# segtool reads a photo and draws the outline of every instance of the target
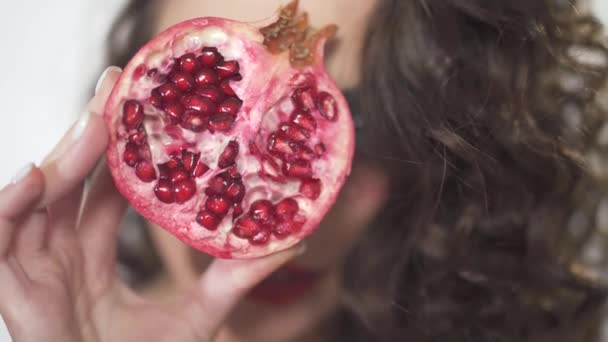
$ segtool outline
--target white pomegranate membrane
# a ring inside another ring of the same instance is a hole
[[[218,18],[199,18],[181,23],[163,32],[140,50],[125,68],[106,105],[104,117],[110,129],[111,139],[107,154],[108,163],[118,189],[141,215],[168,231],[190,246],[221,258],[253,258],[273,253],[290,247],[314,231],[333,203],[350,170],[354,146],[354,129],[346,101],[323,67],[323,43],[335,29],[331,27],[311,34],[304,15],[296,15],[296,2],[282,9],[279,21],[260,29],[254,25]]]

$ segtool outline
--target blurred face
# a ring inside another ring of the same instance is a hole
[[[337,202],[315,233],[306,240],[307,250],[303,255],[262,283],[234,312],[222,336],[242,338],[248,341],[280,341],[300,339],[309,341],[322,332],[319,323],[330,314],[336,305],[340,265],[354,243],[362,237],[367,225],[382,205],[386,194],[387,182],[382,172],[370,164],[360,160],[355,160],[352,172]],[[339,28],[334,47],[326,57],[326,65],[330,74],[342,89],[355,88],[359,81],[360,57],[368,21],[377,0],[354,1],[350,0],[300,0],[300,7],[310,15],[312,27],[317,27],[334,22]],[[276,0],[214,0],[185,0],[177,1],[163,0],[158,5],[155,29],[156,33],[178,22],[197,16],[219,16],[244,21],[254,21],[266,18],[287,2]],[[208,256],[192,250],[161,229],[152,229],[152,234],[176,287],[186,287],[192,284],[210,260]]]

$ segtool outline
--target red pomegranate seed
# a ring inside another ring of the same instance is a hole
[[[250,243],[253,245],[262,245],[266,244],[269,240],[270,236],[270,233],[266,230],[262,230],[250,238],[249,239]]]
[[[175,101],[166,104],[164,108],[165,113],[167,118],[171,124],[175,124],[181,121],[182,116],[184,112],[184,108],[179,102]]]
[[[292,124],[282,124],[279,129],[283,132],[286,136],[295,141],[300,142],[304,141],[309,138],[310,134],[310,132],[306,129],[296,126],[298,125]]]
[[[251,204],[249,213],[255,219],[264,223],[268,223],[274,219],[274,208],[272,203],[268,200],[257,200]]]
[[[302,180],[299,191],[304,195],[309,198],[313,200],[316,200],[319,196],[321,192],[321,182],[319,179],[315,179],[309,178],[310,179],[306,179]]]
[[[214,177],[210,180],[208,184],[208,188],[204,191],[208,196],[219,195],[223,195],[225,192],[228,186],[228,182],[225,177],[224,175],[220,174]]]
[[[324,144],[322,143],[318,143],[320,144],[315,145],[315,152],[318,157],[322,156],[326,151],[326,148]]]
[[[260,224],[250,217],[246,216],[238,219],[235,224],[232,231],[234,235],[240,238],[249,238],[253,236],[258,233],[261,229]]]
[[[330,94],[326,92],[320,92],[317,96],[316,102],[316,106],[320,113],[323,117],[330,121],[335,121],[337,118],[337,104],[335,98]]]
[[[181,126],[194,132],[200,132],[204,131],[207,127],[207,121],[204,116],[194,111],[190,111],[182,118]]]
[[[304,160],[296,160],[291,162],[287,162],[283,164],[283,174],[289,177],[306,178],[310,177],[312,174],[312,170],[311,165],[308,161]]]
[[[227,78],[235,75],[239,72],[240,68],[238,62],[233,60],[229,61],[224,61],[224,62],[217,65],[215,69],[217,73],[217,75],[221,78]]]
[[[171,181],[174,183],[176,183],[182,180],[190,178],[187,172],[185,170],[181,169],[176,169],[178,170],[173,170],[171,173]]]
[[[152,164],[148,161],[141,161],[136,165],[135,172],[137,177],[144,182],[151,182],[155,180],[156,180],[156,172]]]
[[[139,130],[139,131],[130,135],[129,136],[128,140],[133,143],[139,146],[145,143],[146,143],[146,137],[147,135],[145,131],[143,130]]]
[[[154,189],[154,192],[157,198],[161,201],[165,203],[173,203],[174,199],[171,182],[167,179],[160,179]]]
[[[143,106],[138,101],[134,100],[129,100],[124,103],[123,110],[123,115],[122,120],[124,125],[128,128],[134,128],[139,125],[143,122],[144,114]]]
[[[224,150],[219,157],[218,162],[218,167],[223,169],[233,165],[238,154],[239,150],[239,144],[235,141],[230,141],[227,145]]]
[[[194,153],[190,151],[186,150],[183,150],[181,156],[182,164],[185,170],[190,172],[194,169],[197,164],[197,163],[200,158],[200,153]]]
[[[242,101],[239,99],[235,97],[230,97],[228,98],[218,105],[217,110],[220,113],[225,113],[233,115],[236,115],[240,109],[242,105]]]
[[[286,220],[290,220],[294,218],[298,211],[299,207],[297,203],[298,202],[291,198],[285,198],[276,204],[275,209],[276,215],[282,219]]]
[[[294,153],[288,156],[287,157],[287,161],[291,161],[299,159],[308,161],[312,160],[315,156],[315,153],[307,146],[302,144],[292,144],[291,147],[294,151]]]
[[[178,72],[171,75],[170,79],[173,84],[182,91],[186,92],[191,90],[195,84],[194,79],[191,75],[185,72]]]
[[[173,101],[177,100],[181,95],[181,91],[174,84],[170,83],[164,83],[164,84],[156,88],[157,89],[160,96],[164,102]]]
[[[292,146],[292,142],[289,138],[282,134],[278,133],[272,133],[269,138],[267,146],[267,150],[275,155],[280,156],[287,154],[292,154],[294,151],[291,146]]]
[[[187,178],[173,184],[173,192],[174,198],[176,203],[183,203],[187,201],[193,197],[196,192],[196,184],[193,179]]]
[[[124,161],[127,165],[132,167],[136,165],[141,159],[139,155],[139,151],[138,146],[133,143],[130,142],[125,145],[125,150],[123,155],[123,159]]]
[[[207,86],[200,88],[199,88],[194,91],[196,95],[206,98],[214,102],[215,103],[219,103],[223,100],[225,96],[221,89],[215,86]]]
[[[196,220],[200,225],[209,230],[216,230],[219,224],[220,220],[214,215],[204,210],[202,210],[198,214],[197,213]]]
[[[195,82],[198,87],[201,87],[209,85],[213,85],[217,84],[218,80],[218,77],[214,70],[208,69],[201,69],[194,74],[194,78]]]
[[[180,57],[178,61],[179,66],[181,70],[188,73],[192,73],[197,70],[200,69],[201,65],[194,53],[189,53]]]
[[[221,81],[219,85],[220,88],[226,95],[230,96],[234,96],[236,95],[230,84],[231,79],[225,79]]]
[[[210,117],[208,124],[208,128],[211,133],[220,132],[227,132],[231,129],[233,124],[235,120],[235,116],[228,114],[217,114]]]
[[[313,101],[313,97],[314,90],[308,86],[304,88],[296,89],[293,94],[292,97],[295,106],[306,111],[309,111],[315,107],[315,102]]]
[[[136,67],[133,73],[133,78],[134,80],[138,80],[145,75],[147,70],[147,66],[144,64],[140,64],[140,65]]]
[[[239,203],[235,203],[233,206],[233,221],[243,213],[243,209],[241,205]]]
[[[223,57],[221,55],[215,47],[206,47],[202,49],[202,53],[199,57],[199,61],[203,66],[208,68],[215,67],[215,66],[223,61]]]
[[[215,104],[210,100],[197,95],[189,95],[182,98],[181,101],[185,108],[197,111],[204,115],[209,115],[215,112],[216,108]]]
[[[159,89],[153,89],[151,92],[151,94],[149,100],[150,104],[157,108],[162,109],[163,105],[162,97],[161,96],[158,90]]]
[[[203,162],[199,162],[196,166],[192,171],[191,173],[192,177],[199,177],[205,173],[209,170],[209,167],[205,164]]]
[[[299,232],[303,224],[304,223],[296,221],[290,220],[284,220],[279,222],[272,227],[272,231],[275,236],[280,239],[284,238],[295,233]]]
[[[317,128],[317,124],[314,118],[310,115],[305,112],[301,111],[297,111],[292,114],[292,115],[290,119],[293,123],[309,131],[313,131]]]
[[[234,203],[236,203],[240,202],[243,198],[245,194],[245,189],[244,185],[240,182],[236,181],[238,182],[234,182],[229,185],[225,192],[225,196]]]
[[[210,212],[220,217],[224,217],[230,208],[231,204],[229,200],[224,197],[216,196],[212,196],[207,199],[205,205],[206,209]]]
[[[228,177],[234,180],[242,179],[241,178],[241,176],[237,168],[234,164],[232,165],[226,169],[225,173],[226,173]]]

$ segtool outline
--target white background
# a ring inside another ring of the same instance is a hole
[[[39,162],[77,117],[91,87],[103,66],[104,38],[111,22],[124,0],[105,0],[101,1],[65,0],[44,1],[40,0],[5,1],[0,16],[0,65],[2,69],[0,80],[0,116],[2,120],[0,138],[1,159],[0,184],[6,184],[20,167],[30,161]],[[593,0],[598,15],[608,23],[608,0]],[[11,341],[0,322],[0,342]]]

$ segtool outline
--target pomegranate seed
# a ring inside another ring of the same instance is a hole
[[[219,103],[223,100],[225,96],[223,92],[217,87],[213,86],[209,85],[211,86],[206,86],[202,88],[199,88],[195,90],[195,94],[196,94],[204,98],[206,98],[214,102],[215,103]]]
[[[135,172],[137,177],[144,182],[151,182],[155,180],[156,178],[156,172],[152,164],[148,161],[141,161],[136,165]]]
[[[222,102],[222,103],[218,105],[217,110],[220,113],[225,113],[229,114],[236,115],[240,109],[242,105],[242,101],[239,99],[235,97],[230,97]]]
[[[136,165],[141,159],[139,155],[139,151],[138,146],[133,143],[130,142],[125,145],[125,150],[123,155],[123,159],[124,161],[127,165],[132,167]]]
[[[262,155],[262,166],[261,164],[262,169],[261,173],[263,176],[267,176],[276,181],[282,181],[282,176],[280,172],[280,167],[275,160],[268,155],[264,155],[263,157]]]
[[[130,143],[131,142],[139,146],[145,143],[146,143],[146,137],[147,135],[145,131],[141,130],[139,130],[139,131],[130,135],[129,135],[128,139]]]
[[[200,69],[201,65],[194,53],[189,53],[180,57],[178,61],[181,70],[188,73],[192,73],[197,70]]]
[[[212,196],[214,197],[209,197],[206,201],[205,206],[208,211],[220,217],[224,217],[230,208],[231,204],[226,198],[217,196]]]
[[[158,69],[157,68],[153,68],[149,70],[148,70],[146,74],[149,77],[153,77],[158,73]]]
[[[153,89],[151,92],[151,94],[149,100],[150,104],[159,109],[162,109],[163,105],[162,97],[161,96],[158,90],[159,89]]]
[[[128,128],[133,128],[139,125],[143,122],[144,114],[143,106],[138,101],[134,100],[129,100],[124,103],[123,108],[123,115],[122,120],[124,125]]]
[[[176,183],[182,180],[186,179],[190,178],[189,177],[188,173],[185,170],[179,169],[171,172],[171,181],[174,183]]]
[[[215,104],[210,100],[197,95],[189,95],[182,98],[181,102],[186,109],[190,109],[199,112],[204,115],[209,115],[215,112],[216,108]]]
[[[167,118],[172,125],[181,121],[181,118],[184,112],[184,107],[178,102],[174,101],[166,104],[164,108],[165,113]]]
[[[201,115],[194,111],[191,111],[186,114],[182,120],[181,125],[183,127],[194,132],[200,132],[204,131],[207,125],[207,121],[204,116]]]
[[[185,92],[189,91],[194,85],[195,84],[194,79],[190,74],[183,72],[178,72],[176,73],[171,75],[170,80],[176,87]]]
[[[283,172],[286,176],[290,177],[305,178],[312,176],[312,170],[311,165],[308,161],[304,160],[296,160],[291,162],[286,162],[283,166]]]
[[[266,244],[269,240],[270,236],[270,233],[266,230],[262,230],[250,238],[249,239],[250,243],[253,245],[262,245]]]
[[[275,209],[276,215],[281,218],[285,220],[292,220],[297,213],[299,209],[298,203],[294,199],[290,198],[285,198],[276,204]]]
[[[188,178],[179,181],[173,184],[173,192],[174,198],[176,203],[183,203],[187,201],[193,197],[196,191],[196,184],[193,179]]]
[[[200,225],[209,230],[216,230],[219,224],[220,220],[214,215],[204,210],[202,210],[197,214],[196,219],[196,220]]]
[[[221,81],[219,85],[220,88],[226,95],[230,96],[234,96],[236,95],[230,84],[231,79],[225,79]]]
[[[284,238],[295,233],[299,232],[303,224],[304,223],[296,221],[290,220],[282,220],[272,227],[272,231],[275,236],[280,239]]]
[[[202,69],[198,71],[194,74],[194,76],[195,82],[198,87],[202,87],[204,86],[217,84],[218,80],[218,77],[214,70],[208,69]]]
[[[304,141],[309,138],[310,134],[311,133],[307,130],[296,125],[292,124],[282,124],[279,129],[288,137],[295,141],[300,142]]]
[[[322,156],[326,151],[326,148],[324,144],[322,143],[318,143],[320,144],[315,145],[315,152],[318,157]]]
[[[291,118],[291,122],[309,131],[313,131],[316,129],[317,125],[315,119],[310,115],[304,112],[300,111],[297,111],[292,114]]]
[[[293,101],[295,106],[306,111],[310,111],[315,105],[313,98],[313,94],[314,90],[309,87],[305,87],[307,88],[302,88],[295,90],[292,96]]]
[[[224,175],[220,174],[221,175],[217,175],[210,180],[208,184],[208,188],[205,190],[205,194],[209,196],[218,195],[223,195],[228,187],[228,183]]]
[[[205,173],[209,170],[209,167],[205,164],[201,162],[200,161],[192,171],[192,177],[199,177]]]
[[[137,81],[138,80],[146,74],[147,67],[145,64],[141,64],[137,66],[133,73],[133,79]]]
[[[154,192],[157,198],[161,201],[165,203],[173,203],[174,201],[174,197],[170,180],[166,179],[160,179],[154,189]]]
[[[226,173],[228,177],[234,180],[242,179],[241,178],[241,176],[236,166],[237,165],[233,165],[227,168],[225,173]]]
[[[194,153],[190,151],[186,150],[183,150],[182,153],[181,158],[183,166],[186,171],[192,171],[195,167],[197,163],[200,158],[200,153]]]
[[[206,47],[202,49],[202,53],[199,57],[199,60],[202,65],[209,68],[214,67],[223,61],[223,57],[221,55],[215,47]]]
[[[227,145],[224,150],[219,157],[218,163],[218,167],[223,169],[233,165],[238,154],[239,150],[239,144],[235,141],[230,141]]]
[[[225,196],[234,203],[236,203],[240,202],[243,198],[245,194],[245,189],[244,185],[240,182],[232,182],[228,187],[225,192]]]
[[[264,223],[270,222],[274,217],[274,208],[272,202],[265,200],[257,200],[251,204],[250,209],[250,215],[255,219]]]
[[[224,62],[217,65],[215,69],[217,73],[217,75],[221,78],[227,78],[235,75],[239,72],[240,68],[238,62],[233,60],[229,61],[224,61]]]
[[[282,134],[272,133],[269,138],[267,148],[268,151],[275,155],[280,156],[287,154],[292,154],[294,151],[291,146],[292,146],[292,142],[286,136]]]
[[[217,114],[210,117],[208,124],[208,128],[211,133],[220,132],[226,132],[230,130],[235,120],[234,116],[227,114]]]
[[[233,220],[234,220],[243,213],[243,209],[241,205],[239,203],[235,203],[233,206]]]
[[[184,167],[183,166],[180,160],[176,159],[173,155],[172,158],[168,161],[165,163],[170,170],[174,170],[180,168]]]
[[[319,196],[321,192],[321,182],[319,179],[315,179],[309,178],[311,179],[306,179],[302,180],[299,191],[304,195],[309,198],[313,200],[316,200]]]
[[[309,161],[312,160],[315,156],[314,152],[307,146],[303,144],[293,143],[294,144],[290,144],[290,146],[294,152],[293,154],[287,156],[286,160],[289,161],[299,160],[298,159]]]
[[[330,94],[326,92],[322,92],[318,94],[316,101],[316,106],[320,113],[323,117],[330,121],[335,121],[337,118],[337,104],[335,98]]]
[[[171,83],[164,83],[164,84],[156,88],[157,89],[160,96],[164,102],[177,100],[181,95],[181,91],[173,84]]]
[[[261,230],[260,224],[252,218],[247,216],[239,218],[236,222],[232,230],[233,234],[240,238],[248,238],[252,237],[256,234]]]

